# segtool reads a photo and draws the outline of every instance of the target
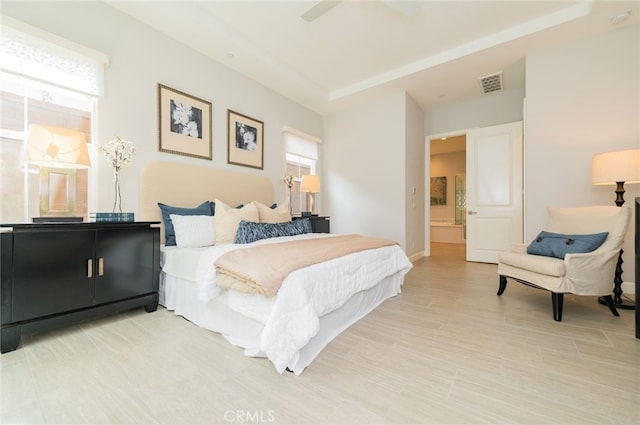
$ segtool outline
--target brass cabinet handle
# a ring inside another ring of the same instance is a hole
[[[87,278],[91,278],[93,275],[93,263],[92,259],[88,259],[87,262]]]
[[[103,259],[102,257],[98,259],[98,276],[103,276],[104,274],[104,257]]]

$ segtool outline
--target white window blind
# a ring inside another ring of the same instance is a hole
[[[321,143],[321,140],[313,136],[311,136],[297,130],[288,127],[284,127],[283,130],[285,138],[285,148],[287,153],[297,155],[306,158],[316,160],[318,159],[319,144]]]
[[[109,62],[108,56],[102,53],[44,31],[8,17],[2,15],[2,27],[0,37],[0,67],[4,71],[95,96],[101,96],[104,92],[104,70]]]

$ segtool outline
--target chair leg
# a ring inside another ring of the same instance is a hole
[[[602,297],[607,305],[614,316],[619,316],[619,314],[616,308],[615,304],[611,295],[602,296]]]
[[[506,276],[502,275],[500,275],[499,278],[499,289],[497,293],[498,296],[502,295],[504,292],[506,288],[507,284],[507,280]]]
[[[562,319],[563,303],[563,293],[558,293],[552,292],[551,294],[552,298],[552,302],[554,319],[556,321],[561,321]]]

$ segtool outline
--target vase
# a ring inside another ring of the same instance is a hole
[[[287,190],[287,197],[286,201],[288,206],[289,214],[291,216],[293,215],[293,211],[291,199],[292,194],[291,193],[291,189],[290,186]]]
[[[114,200],[113,211],[111,212],[116,212],[117,209],[120,213],[124,212],[122,210],[122,206],[121,191],[119,181],[119,175],[118,171],[114,171],[114,190],[115,188]]]

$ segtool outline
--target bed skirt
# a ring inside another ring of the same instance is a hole
[[[245,316],[229,308],[224,293],[206,303],[198,299],[195,283],[190,281],[160,273],[160,304],[198,326],[222,334],[231,344],[244,348],[245,355],[253,357],[267,357],[261,350],[261,335],[265,325],[258,321]],[[400,293],[406,272],[399,272],[384,279],[370,289],[356,293],[341,307],[321,317],[319,331],[306,346],[302,347],[287,368],[298,376],[335,337],[380,305],[383,301]]]

